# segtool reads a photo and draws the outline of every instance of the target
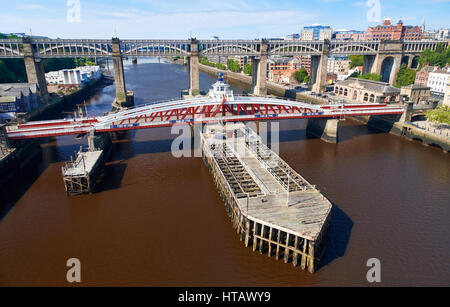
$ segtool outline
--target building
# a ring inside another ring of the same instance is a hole
[[[299,40],[300,38],[300,34],[292,33],[294,34],[290,34],[285,37],[285,40]]]
[[[274,57],[268,60],[268,75],[269,81],[282,84],[288,84],[292,83],[293,79],[293,73],[301,68],[301,63],[299,59],[295,58],[278,57]]]
[[[431,88],[431,94],[439,96],[443,96],[445,95],[446,87],[450,80],[450,66],[447,66],[441,69],[437,67],[434,67],[433,71],[429,73],[428,83],[427,86]]]
[[[298,61],[300,65],[299,69],[300,68],[302,67],[306,69],[309,75],[311,74],[311,56],[295,56],[294,59],[298,60]]]
[[[66,87],[80,87],[92,80],[98,80],[103,75],[99,66],[82,66],[75,69],[64,69],[62,70],[49,72],[45,74],[47,84],[52,85],[60,85]]]
[[[393,87],[388,83],[369,80],[353,78],[349,78],[349,79],[336,83],[334,90],[336,96],[362,103],[396,103],[400,102],[400,89]]]
[[[246,64],[251,64],[252,62],[252,60],[250,56],[234,56],[229,58],[231,59],[238,62],[240,66],[241,71],[243,71]]]
[[[337,77],[337,81],[342,81],[346,80],[351,76],[356,73],[361,74],[363,69],[360,65],[359,67],[354,67],[353,69],[349,69],[347,73],[345,74],[338,74]]]
[[[446,106],[450,108],[450,82],[449,82],[446,87],[445,96],[444,95],[443,105]]]
[[[442,28],[436,31],[428,31],[424,33],[424,38],[438,40],[446,41],[450,40],[450,29],[444,29]]]
[[[365,35],[366,40],[398,40],[402,39],[407,40],[422,40],[423,36],[422,28],[418,26],[405,26],[401,20],[395,25],[391,24],[391,20],[387,17],[383,22],[383,24],[375,27],[370,27],[366,30]]]
[[[431,92],[429,87],[421,85],[415,84],[411,84],[413,85],[406,86],[401,88],[401,90],[400,95],[403,97],[407,97],[407,101],[414,102],[414,104],[428,104],[429,101],[431,96]]]
[[[327,69],[327,73],[332,73],[338,75],[342,74],[340,75],[348,74],[350,67],[350,65],[351,61],[350,61],[348,56],[334,56],[328,58]]]
[[[333,34],[333,38],[337,40],[349,40],[358,41],[365,40],[366,38],[365,31],[347,30],[338,30]]]
[[[0,112],[5,113],[10,113],[29,112],[37,108],[38,106],[37,90],[38,90],[37,84],[33,83],[4,83],[0,85]]]
[[[428,63],[425,63],[420,71],[419,70],[416,74],[415,84],[424,86],[428,86],[428,84],[429,74],[438,67],[433,66],[429,66]]]
[[[329,26],[324,26],[316,24],[317,25],[308,26],[304,27],[302,31],[301,32],[301,40],[304,41],[322,40],[326,40],[327,39],[331,41],[333,32],[331,27]]]

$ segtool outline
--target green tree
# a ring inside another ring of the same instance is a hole
[[[425,49],[427,50],[423,51],[419,59],[419,67],[421,67],[426,63],[427,63],[432,66],[437,65],[443,67],[447,64],[450,64],[450,47],[446,48],[444,46],[441,42],[437,46],[435,51],[431,51],[430,49]]]
[[[244,73],[250,76],[252,76],[252,64],[245,64],[244,67]]]
[[[446,106],[440,106],[433,110],[427,112],[426,115],[427,120],[434,123],[439,124],[445,124],[450,125],[450,107]]]
[[[228,59],[227,62],[227,66],[230,71],[235,72],[240,72],[241,68],[240,67],[239,62],[231,59]]]
[[[303,67],[301,67],[301,68],[293,73],[293,76],[296,81],[300,83],[304,83],[303,82],[307,83],[309,80],[309,78],[307,70]],[[308,81],[305,81],[305,77],[306,79],[308,76]]]
[[[381,75],[374,73],[370,73],[366,74],[358,76],[358,78],[363,79],[375,81],[381,81],[382,77]]]
[[[353,68],[359,66],[363,66],[363,62],[364,56],[362,55],[350,55],[349,58],[351,62],[350,64],[350,68]]]
[[[406,64],[402,64],[396,78],[395,87],[399,88],[413,84],[415,81],[416,75],[416,71],[413,69],[408,68]]]
[[[361,74],[357,71],[356,71],[350,75],[347,79],[352,78],[358,78],[360,75]]]

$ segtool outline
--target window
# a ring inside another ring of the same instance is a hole
[[[365,93],[364,96],[364,101],[368,101],[368,95],[369,97],[368,93]]]

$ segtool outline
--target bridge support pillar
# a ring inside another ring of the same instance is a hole
[[[376,56],[374,55],[365,55],[363,58],[363,68],[362,75],[370,73],[372,70],[373,64],[374,66]]]
[[[374,61],[371,67],[370,73],[377,74],[381,74],[381,71],[382,63],[384,59],[384,57],[378,53],[377,54],[374,59]]]
[[[260,54],[259,59],[252,58],[252,63],[253,68],[252,75],[252,93],[257,96],[263,96],[267,95],[267,87],[266,82],[267,72],[268,50],[268,45],[266,40],[262,40],[260,46]]]
[[[392,85],[395,84],[397,75],[401,67],[402,55],[395,55],[394,57],[394,61],[393,65],[389,79],[389,83]]]
[[[338,143],[338,129],[339,119],[313,118],[309,118],[308,121],[306,132],[311,135],[318,137],[325,141],[329,143]]]
[[[36,83],[39,89],[39,92],[45,102],[48,102],[49,96],[46,83],[45,76],[45,71],[42,62],[40,58],[36,57],[36,50],[34,49],[30,38],[23,38],[23,48],[24,60],[28,81],[30,83]]]
[[[189,83],[190,81],[189,94],[191,96],[195,96],[200,94],[199,81],[199,60],[198,45],[198,41],[194,39],[192,39],[191,44],[190,56],[188,60],[189,72]]]
[[[410,122],[414,113],[414,102],[406,102],[404,106],[404,111],[400,119],[400,122]]]
[[[127,94],[125,80],[122,55],[121,56],[120,42],[118,38],[113,38],[112,43],[112,55],[114,71],[114,75],[116,92],[116,96],[115,100],[114,105],[116,105],[120,108],[121,107],[128,107],[127,100]]]
[[[311,61],[311,77],[313,85],[311,90],[319,93],[320,92],[325,92],[326,83],[327,69],[328,58],[329,46],[329,41],[325,40],[322,45],[322,54],[319,56],[312,56]]]

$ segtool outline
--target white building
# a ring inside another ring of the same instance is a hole
[[[355,69],[350,69],[347,74],[338,74],[337,77],[337,81],[342,81],[347,80],[350,76],[356,72],[360,73],[359,74],[363,73],[358,69],[358,67],[353,68]]]
[[[100,78],[102,74],[101,70],[99,66],[84,66],[74,69],[67,69],[56,71],[49,72],[45,74],[47,84],[62,85],[78,85],[82,86],[85,83],[91,80],[96,80]]]
[[[427,86],[431,88],[431,92],[432,94],[444,96],[445,95],[446,87],[450,80],[450,68],[448,65],[446,68],[440,69],[436,67],[429,75],[428,82]]]
[[[342,74],[343,75],[348,74],[350,68],[350,64],[351,62],[347,56],[341,57],[336,56],[334,57],[330,57],[328,60],[327,67],[327,71],[328,73],[332,73],[338,75]]]

